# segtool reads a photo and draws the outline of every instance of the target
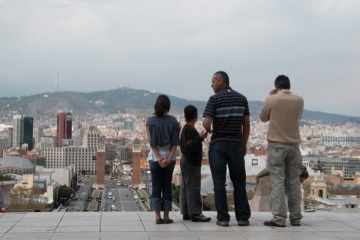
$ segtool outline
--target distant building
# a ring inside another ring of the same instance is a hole
[[[35,151],[28,151],[23,157],[29,160],[36,166],[41,166],[46,167],[46,158],[42,156],[41,155],[39,152]]]
[[[23,144],[27,144],[27,146],[28,150],[32,150],[34,145],[33,132],[33,117],[24,117],[21,115],[14,115],[13,118],[13,130],[12,147],[16,148],[20,148]]]
[[[353,178],[357,172],[360,172],[360,159],[356,158],[344,158],[334,157],[320,156],[312,157],[304,156],[303,159],[308,160],[309,160],[309,165],[311,168],[320,170],[326,175],[330,175],[337,171],[342,171],[343,173],[343,177],[346,178]]]
[[[10,152],[8,156],[5,157],[0,159],[0,174],[11,174],[9,173],[20,175],[27,174],[31,174],[35,173],[35,167],[28,159],[21,157],[19,153],[14,152]]]
[[[36,142],[40,142],[42,137],[46,136],[44,134],[44,129],[40,127],[39,127],[37,131],[36,138]]]
[[[83,144],[85,133],[86,130],[84,128],[80,128],[82,129],[79,129],[79,139],[78,146],[82,146]]]
[[[83,142],[83,146],[86,147],[91,148],[96,148],[99,143],[100,137],[100,133],[96,131],[87,131],[84,133]]]
[[[63,147],[67,147],[75,145],[74,144],[74,140],[72,139],[62,139],[61,147],[62,146]]]
[[[22,180],[17,182],[14,187],[15,190],[18,186],[24,188],[30,192],[31,192],[32,188],[36,187],[44,191],[44,194],[39,195],[36,200],[47,205],[50,210],[57,202],[58,191],[60,186],[58,182],[52,180],[49,182],[43,179],[39,179],[35,177],[37,176],[33,174],[27,174],[25,175],[24,175]]]
[[[124,129],[127,130],[133,130],[133,123],[131,119],[126,119],[124,123]]]
[[[59,183],[59,185],[64,185],[70,188],[73,187],[72,184],[72,180],[76,174],[75,171],[75,166],[71,165],[64,168],[59,169],[57,168],[45,168],[41,166],[36,166],[36,174],[34,174],[34,179],[37,180],[45,180],[46,184],[52,181],[55,181]]]
[[[337,145],[342,146],[346,146],[360,144],[360,134],[347,134],[329,133],[325,133],[322,137],[323,144],[327,146]]]
[[[66,139],[71,139],[72,137],[72,115],[70,111],[58,111],[57,114],[57,131],[58,147],[62,147],[63,141],[61,140]]]
[[[132,159],[132,149],[130,147],[126,146],[120,146],[116,148],[116,151],[119,159],[122,160],[128,161]]]
[[[323,175],[320,171],[316,171],[318,172],[315,172],[314,178],[311,184],[311,188],[310,195],[311,198],[319,197],[325,199],[326,199],[328,194],[327,191],[327,185]]]
[[[137,137],[134,141],[133,145],[132,158],[132,182],[135,186],[136,185],[140,184],[140,161],[142,157],[141,144],[139,139]]]
[[[105,143],[102,142],[97,145],[97,150],[96,159],[97,163],[96,170],[96,183],[99,185],[104,185],[105,183]]]
[[[21,146],[24,142],[24,119],[22,115],[14,115],[13,118],[13,132],[12,147],[17,148],[21,147]]]
[[[99,144],[100,134],[94,131],[87,131],[84,135],[84,143],[81,147],[69,145],[70,146],[56,147],[48,147],[42,148],[42,154],[46,159],[46,168],[62,168],[66,167],[70,165],[74,165],[76,173],[79,175],[91,175],[96,173],[96,165],[97,145]],[[70,139],[64,139],[67,140],[72,140]]]
[[[55,147],[59,144],[57,144],[57,138],[55,137],[49,136],[47,137],[41,137],[41,138],[40,142],[37,143],[37,147],[41,149],[44,148]]]
[[[23,142],[27,144],[28,146],[28,151],[30,151],[32,150],[34,146],[33,129],[33,124],[34,120],[33,117],[24,117],[24,137]]]
[[[61,147],[42,148],[42,154],[46,159],[46,168],[64,168],[74,164],[77,175],[88,175],[95,174],[96,170],[96,155],[97,149],[93,148],[77,147],[72,146],[70,147]]]
[[[115,160],[117,156],[116,151],[116,146],[114,144],[110,143],[106,143],[105,146],[105,151],[106,149],[105,155],[106,153],[105,159],[111,162]]]
[[[9,129],[3,132],[0,132],[0,147],[11,147],[12,145],[12,127],[11,130]]]

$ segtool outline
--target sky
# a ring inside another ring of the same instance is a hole
[[[91,92],[126,87],[153,91],[191,100],[207,100],[212,95],[211,80],[214,71],[223,70],[229,74],[231,88],[245,95],[250,101],[264,101],[273,86],[274,80],[280,73],[290,77],[293,93],[302,96],[305,102],[305,109],[360,117],[360,30],[360,0],[209,0],[101,0],[0,0],[0,97],[14,97],[60,91]]]

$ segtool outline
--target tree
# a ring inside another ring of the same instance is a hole
[[[47,199],[43,194],[44,192],[40,189],[34,186],[33,188],[28,189],[24,187],[20,186],[17,187],[11,191],[10,196],[10,205],[7,209],[7,211],[11,212],[32,212],[36,210],[39,211],[47,211],[48,208],[47,203]]]
[[[58,199],[58,203],[59,202],[64,205],[67,201],[68,202],[71,197],[72,193],[73,195],[73,190],[65,185],[63,185],[59,187]]]

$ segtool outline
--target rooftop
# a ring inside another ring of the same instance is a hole
[[[0,168],[4,168],[13,167],[21,169],[33,169],[34,167],[34,165],[27,159],[21,156],[17,153],[10,153],[9,156],[6,156],[2,158],[0,158]]]
[[[230,227],[220,227],[215,224],[216,212],[204,212],[204,214],[213,217],[210,223],[196,223],[189,221],[183,221],[180,212],[171,212],[170,217],[174,220],[174,224],[163,224],[155,225],[154,212],[52,212],[30,213],[6,213],[0,214],[0,239],[37,239],[85,239],[89,240],[118,239],[133,239],[140,240],[144,239],[187,240],[203,239],[210,240],[226,240],[230,239],[243,240],[272,239],[313,240],[329,239],[358,240],[360,232],[360,213],[336,213],[325,211],[319,211],[311,213],[305,213],[301,226],[297,227],[292,226],[288,223],[286,228],[278,228],[263,226],[263,221],[269,220],[272,215],[268,212],[253,212],[250,221],[250,226],[238,227],[232,212]]]

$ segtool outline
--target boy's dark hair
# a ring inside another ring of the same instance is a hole
[[[279,75],[275,80],[274,85],[280,89],[285,89],[289,90],[291,86],[290,83],[290,81],[288,77],[284,75]]]
[[[196,107],[192,105],[189,105],[184,108],[185,121],[186,120],[188,122],[193,120],[193,119],[197,117],[198,111],[197,113],[197,109]]]
[[[165,95],[159,95],[157,99],[156,100],[154,107],[155,115],[158,116],[162,117],[163,116],[167,113],[169,112],[171,104],[170,101],[169,97]]]

